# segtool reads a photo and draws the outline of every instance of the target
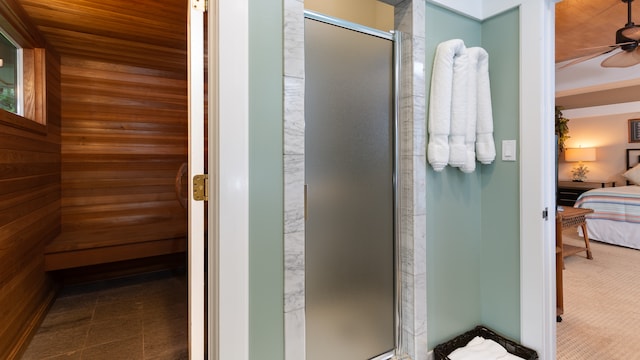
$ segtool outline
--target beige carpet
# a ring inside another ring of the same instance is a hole
[[[557,360],[620,359],[640,359],[640,251],[606,244],[593,241],[591,244],[594,260],[587,260],[583,252],[565,259],[564,282],[564,310],[563,321],[557,324]],[[583,243],[574,231],[567,231],[564,237],[566,243]]]

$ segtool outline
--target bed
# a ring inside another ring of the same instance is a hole
[[[575,203],[575,207],[590,208],[595,212],[586,216],[588,234],[590,239],[636,249],[640,249],[640,149],[626,149],[626,160],[627,170],[623,175],[627,181],[627,186],[593,189],[582,194]]]

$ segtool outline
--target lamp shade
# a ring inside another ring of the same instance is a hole
[[[566,148],[565,151],[565,161],[571,162],[582,161],[596,161],[596,148]]]

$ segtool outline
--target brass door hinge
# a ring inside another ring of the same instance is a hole
[[[207,9],[207,4],[206,0],[191,0],[191,7],[196,10],[203,12],[205,12]]]
[[[193,199],[196,201],[208,201],[208,174],[201,174],[199,175],[195,175],[193,179]]]

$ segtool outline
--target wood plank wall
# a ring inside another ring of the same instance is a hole
[[[44,270],[43,248],[60,230],[61,179],[60,169],[60,99],[59,58],[48,51],[46,56],[47,110],[47,126],[41,126],[43,133],[30,129],[7,125],[0,122],[0,359],[12,359],[17,357],[22,345],[28,341],[31,330],[35,329],[53,297],[52,284]]]
[[[62,87],[62,235],[68,249],[81,249],[109,245],[185,237],[187,221],[186,212],[181,206],[175,194],[175,178],[180,165],[187,160],[187,133],[188,129],[186,67],[183,74],[84,59],[80,57],[62,56],[61,76]]]
[[[0,122],[0,359],[15,359],[53,297],[52,283],[44,269],[44,252],[52,239],[61,239],[64,249],[78,249],[186,237],[187,216],[175,195],[175,177],[180,165],[187,160],[187,94],[186,71],[186,1],[149,2],[108,1],[102,2],[48,2],[21,0],[1,0],[0,5],[0,26],[10,25],[18,28],[12,37],[32,43],[49,42],[54,51],[46,53],[46,125],[33,125],[26,121],[17,125]],[[107,16],[100,16],[100,24],[90,20],[93,13],[103,14],[105,5],[109,8]],[[122,22],[140,27],[135,30],[123,29]],[[118,16],[126,12],[125,21]],[[86,13],[79,17],[79,8]]]

